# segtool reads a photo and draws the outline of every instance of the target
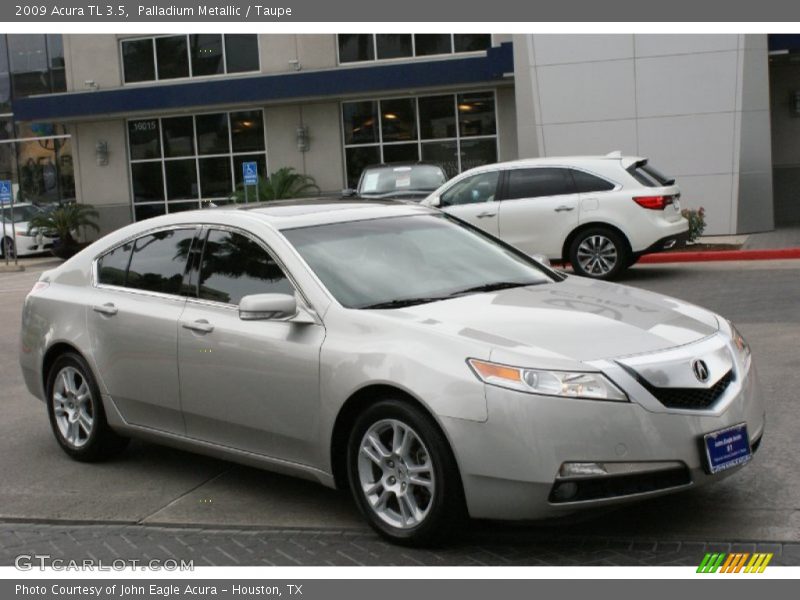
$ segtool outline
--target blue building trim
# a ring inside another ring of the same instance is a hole
[[[338,96],[441,86],[463,85],[494,82],[513,72],[513,55],[511,42],[487,49],[486,55],[436,60],[329,69],[320,71],[228,78],[146,86],[134,86],[113,89],[37,96],[14,100],[13,105],[15,119],[22,121],[60,121],[98,116],[123,115],[136,112],[153,112],[204,106],[261,103],[305,98]]]

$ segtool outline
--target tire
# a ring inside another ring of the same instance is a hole
[[[350,489],[356,503],[369,524],[383,537],[397,544],[413,546],[428,546],[445,541],[466,515],[462,486],[457,465],[449,444],[433,420],[427,413],[405,401],[390,398],[379,401],[369,406],[356,420],[350,434],[347,447],[347,472]],[[379,441],[380,446],[370,443],[368,433]],[[399,444],[402,439],[409,440],[407,445]]]
[[[48,374],[47,385],[47,405],[51,427],[58,443],[69,456],[78,461],[89,462],[101,461],[118,453],[127,446],[129,439],[115,433],[110,427],[107,422],[98,385],[86,361],[78,354],[70,352],[61,355],[55,360]]]
[[[639,254],[639,255],[630,254],[628,261],[628,267],[630,267],[636,264],[640,259],[643,255]]]
[[[0,244],[0,254],[4,259],[6,256],[7,253],[9,258],[15,258],[16,253],[14,241],[9,237],[4,237],[2,240],[2,244]]]
[[[580,232],[571,243],[569,255],[570,262],[576,274],[582,276],[595,279],[610,280],[615,278],[623,272],[629,265],[631,260],[627,242],[624,237],[611,229],[603,227],[593,227]]]

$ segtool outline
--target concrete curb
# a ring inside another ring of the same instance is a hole
[[[781,249],[726,250],[688,252],[690,251],[667,252],[642,256],[638,262],[642,264],[671,263],[717,261],[777,260],[782,259],[800,259],[800,248],[785,248]]]

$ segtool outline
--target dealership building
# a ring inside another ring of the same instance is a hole
[[[620,152],[648,157],[661,170],[677,177],[686,207],[705,207],[710,234],[749,233],[800,223],[800,53],[800,35],[728,35],[269,34],[105,35],[0,35],[0,179],[12,180],[16,201],[45,202],[74,199],[98,208],[103,232],[151,216],[226,202],[242,182],[242,163],[255,162],[261,177],[286,166],[313,177],[323,192],[336,192],[355,183],[363,167],[369,163],[426,160],[440,163],[452,175],[477,165],[518,158]]]

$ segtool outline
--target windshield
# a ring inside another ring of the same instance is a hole
[[[407,193],[432,192],[444,183],[447,179],[445,173],[440,167],[432,165],[408,165],[402,166],[368,168],[363,174],[360,181],[359,194],[372,196],[405,194]]]
[[[21,206],[15,206],[13,210],[13,222],[16,223],[26,222],[30,220],[32,216],[40,212],[39,209],[31,205],[23,205]],[[12,220],[12,212],[10,207],[5,207],[0,210],[0,219],[4,219],[9,224]]]
[[[286,230],[282,232],[294,246],[334,297],[344,306],[350,308],[390,308],[433,301],[471,293],[550,282],[552,278],[525,257],[443,215],[416,215],[323,225]]]

